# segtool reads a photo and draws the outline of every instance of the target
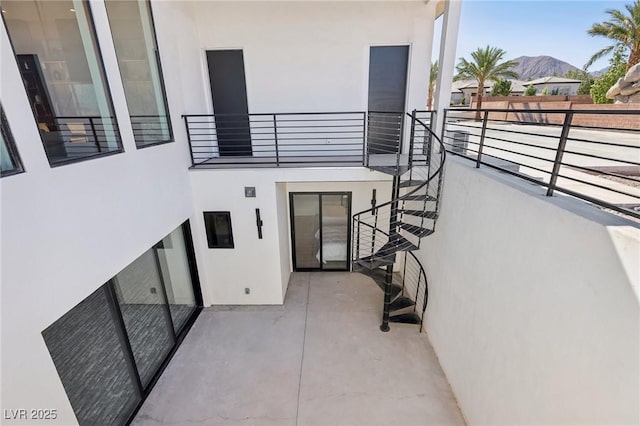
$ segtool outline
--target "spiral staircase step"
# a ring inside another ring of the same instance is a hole
[[[409,298],[405,296],[401,296],[392,301],[389,307],[389,311],[392,312],[404,309],[415,305],[415,302]]]
[[[413,225],[406,223],[400,223],[399,227],[420,238],[430,235],[434,232],[432,229],[423,228],[419,226]]]
[[[398,323],[415,324],[420,324],[421,320],[420,316],[415,313],[403,313],[405,314],[401,314],[390,316],[389,319],[390,322]]]

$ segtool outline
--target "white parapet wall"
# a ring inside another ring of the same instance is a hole
[[[640,266],[640,229],[636,224],[565,196],[545,197],[542,188],[490,170],[474,168],[471,162],[453,158],[447,163],[442,210],[435,235],[425,239],[419,255],[425,263],[430,285],[430,298],[427,310],[426,329],[468,424],[501,425],[640,424],[640,315],[639,296]]]

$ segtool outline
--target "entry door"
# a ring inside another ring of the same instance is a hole
[[[348,270],[350,253],[350,235],[351,193],[290,193],[290,201],[294,271],[312,270]]]
[[[400,147],[402,134],[402,122],[405,111],[406,92],[409,46],[378,46],[370,48],[368,100],[368,144],[370,153],[381,154],[395,154]]]
[[[252,155],[244,66],[242,50],[214,50],[206,51],[211,92],[215,116],[216,132],[220,156],[248,156]]]

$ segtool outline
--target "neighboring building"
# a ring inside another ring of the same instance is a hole
[[[463,104],[468,105],[473,97],[477,96],[477,88],[478,90],[477,80],[473,79],[454,81],[452,85],[451,102],[454,105]],[[522,96],[526,88],[526,83],[522,81],[514,79],[507,79],[512,82],[511,89],[511,96]],[[490,95],[494,82],[490,81],[486,83],[485,92],[486,95]]]
[[[559,95],[568,96],[575,95],[579,87],[582,82],[579,80],[564,78],[562,77],[550,76],[540,78],[523,83],[527,88],[530,84],[536,88],[536,94],[541,95],[545,88],[550,96],[555,92]]]

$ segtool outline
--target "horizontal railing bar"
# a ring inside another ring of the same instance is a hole
[[[640,150],[640,145],[631,145],[612,142],[600,141],[595,141],[587,139],[573,137],[569,136],[566,141],[571,141],[578,142],[595,144],[600,145],[610,146],[624,148],[636,149]],[[639,136],[640,138],[640,133]]]
[[[562,162],[561,165],[572,168],[583,170],[590,172],[596,173],[599,175],[604,175],[632,181],[640,183],[640,179],[633,178],[626,175],[618,174],[601,170],[573,164],[564,162]]]
[[[640,220],[640,213],[636,212],[632,210],[619,207],[611,203],[574,191],[556,185],[554,188],[555,190],[566,194],[592,203],[631,216]],[[536,179],[532,177],[509,170],[483,161],[480,161],[483,165],[531,182],[544,187],[549,187],[549,183]],[[449,150],[451,154],[476,162],[477,158],[469,157]]]
[[[256,113],[241,113],[209,114],[183,114],[182,117],[200,117],[231,116],[267,116],[294,115],[343,115],[350,114],[355,115],[357,114],[361,116],[367,112],[365,111],[340,111],[336,112],[298,112]]]
[[[558,177],[586,184],[590,186],[594,186],[596,187],[623,195],[629,196],[629,197],[638,199],[640,202],[640,196],[633,194],[628,193],[623,191],[608,187],[595,183],[582,180],[578,178],[566,176],[558,173]]]
[[[502,112],[525,113],[542,113],[565,114],[570,111],[575,115],[636,115],[640,114],[640,109],[634,110],[617,110],[578,110],[556,109],[542,109],[538,110],[524,109],[505,109],[483,108],[479,110],[477,109],[464,109],[446,108],[447,115],[453,112],[458,112],[475,113],[479,111],[482,112],[486,111],[489,112]]]
[[[564,152],[565,154],[569,154],[576,155],[589,158],[593,158],[616,162],[620,163],[629,164],[633,165],[640,166],[640,162],[635,162],[626,160],[622,160],[610,157],[605,157],[594,154],[576,152],[576,151],[565,150]]]

